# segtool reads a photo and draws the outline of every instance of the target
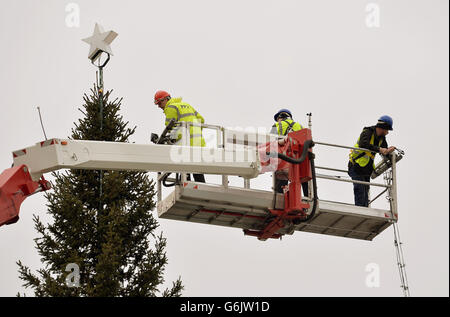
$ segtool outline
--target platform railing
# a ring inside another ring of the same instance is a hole
[[[173,130],[174,134],[181,132],[181,139],[178,144],[185,146],[190,146],[190,128],[194,123],[190,122],[177,122],[176,126]],[[202,130],[208,129],[216,131],[216,148],[223,148],[225,140],[224,129],[223,127],[217,125],[207,124],[203,124],[195,123],[196,127],[197,126],[201,126]],[[166,175],[171,173],[158,173],[157,180],[157,200],[159,203],[162,199],[162,182]],[[228,176],[223,174],[222,179],[222,184],[224,187],[228,187]],[[186,182],[188,178],[187,173],[179,173],[182,183]],[[167,177],[166,181],[173,182],[179,181],[173,177]]]
[[[397,218],[398,213],[397,196],[397,187],[396,164],[396,154],[389,154],[390,159],[392,163],[392,167],[386,171],[384,176],[385,184],[355,180],[351,179],[345,179],[338,176],[332,176],[328,175],[316,174],[317,178],[340,182],[344,182],[356,184],[361,184],[369,186],[370,189],[371,186],[384,188],[384,190],[377,194],[375,198],[370,199],[370,190],[369,193],[369,208],[371,204],[385,193],[388,192],[388,198],[390,205],[390,211],[393,218]],[[359,148],[348,146],[315,141],[314,144],[316,145],[339,148],[369,152],[376,154],[378,152],[371,150],[363,148]],[[346,170],[330,167],[316,165],[316,169],[328,170],[348,174],[348,171]],[[333,201],[337,203],[343,203],[339,202]]]
[[[228,146],[225,145],[233,145],[226,138],[230,136],[229,133],[230,131],[234,132],[234,130],[230,130],[225,128],[221,126],[209,124],[203,124],[188,122],[177,122],[176,126],[173,130],[173,136],[181,132],[181,140],[176,144],[186,146],[190,146],[190,127],[194,125],[202,127],[203,135],[205,130],[211,130],[215,131],[216,139],[215,143],[215,148],[224,149]],[[157,180],[157,190],[158,192],[157,197],[159,203],[162,199],[162,181],[167,173],[158,173]],[[221,185],[225,188],[229,188],[229,175],[221,175]],[[243,188],[251,189],[251,181],[247,178],[243,178]],[[188,173],[181,173],[181,182],[186,182]],[[177,180],[172,177],[168,177],[167,181],[173,182]],[[235,131],[241,133],[247,133],[244,131]],[[266,142],[262,142],[262,144]]]

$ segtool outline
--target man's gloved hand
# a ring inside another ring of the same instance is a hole
[[[157,134],[153,133],[151,133],[151,142],[156,144],[158,143],[159,137]]]
[[[393,152],[396,148],[393,146],[388,147],[390,148],[380,148],[380,154],[387,155]]]

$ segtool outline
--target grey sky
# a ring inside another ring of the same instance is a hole
[[[33,144],[43,139],[36,108],[41,107],[48,136],[63,138],[69,135],[74,122],[82,114],[76,109],[82,105],[82,95],[90,90],[95,79],[95,69],[87,58],[88,46],[80,40],[91,35],[96,21],[120,34],[112,44],[114,56],[105,70],[105,87],[114,89],[113,96],[124,97],[122,112],[125,119],[138,126],[132,141],[147,144],[151,132],[161,132],[165,116],[153,105],[152,97],[156,89],[164,89],[192,104],[210,123],[233,127],[272,126],[273,114],[282,106],[293,110],[295,119],[306,125],[306,112],[313,112],[313,137],[316,141],[353,145],[363,126],[374,124],[380,115],[389,114],[394,118],[394,130],[388,137],[388,142],[406,151],[406,158],[398,165],[399,223],[403,242],[412,296],[449,296],[448,156],[448,0],[362,0],[190,1],[73,1],[80,7],[80,27],[66,27],[66,5],[72,1],[49,0],[0,0],[0,63],[1,147],[0,162],[3,170],[11,165],[11,151]],[[402,296],[395,260],[392,227],[370,242],[304,233],[266,242],[243,236],[241,230],[163,220],[160,226],[168,240],[168,258],[167,283],[181,276],[186,286],[185,296]],[[26,200],[21,209],[21,219],[17,224],[0,228],[0,296],[13,296],[19,291],[23,292],[15,263],[19,259],[34,269],[42,267],[32,239],[36,237],[32,222],[33,212],[47,220],[44,195],[37,195]],[[352,201],[352,185],[338,185],[320,182],[320,197]],[[346,168],[348,151],[327,151],[317,148],[317,164]],[[365,266],[376,262],[380,268],[380,288],[367,288]],[[380,11],[380,28],[368,28],[366,6],[370,3],[378,4]],[[251,183],[261,188],[270,188],[270,178],[264,177]]]

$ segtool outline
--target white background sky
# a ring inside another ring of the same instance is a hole
[[[1,145],[0,164],[4,169],[11,166],[11,152],[43,140],[36,107],[41,107],[48,136],[63,138],[69,135],[74,122],[81,116],[82,95],[90,89],[95,79],[95,69],[87,59],[88,45],[80,41],[93,33],[95,21],[120,34],[112,45],[114,56],[105,70],[105,87],[114,89],[113,97],[125,97],[121,113],[137,130],[131,141],[147,144],[151,132],[161,132],[164,120],[163,114],[151,103],[155,90],[164,89],[192,104],[210,123],[233,127],[271,126],[274,112],[281,107],[291,108],[295,119],[307,126],[305,113],[313,112],[313,138],[317,141],[353,145],[363,126],[374,124],[380,115],[389,114],[394,118],[394,130],[388,137],[388,142],[405,150],[407,155],[398,167],[399,224],[403,241],[411,293],[415,296],[449,296],[448,155],[448,0],[367,0],[193,1],[73,1],[80,7],[80,27],[66,26],[66,6],[70,1],[53,0],[25,1],[0,0],[0,104],[2,111],[0,118]],[[186,287],[185,296],[402,296],[395,259],[392,227],[371,242],[305,233],[297,233],[284,239],[261,242],[251,237],[244,237],[241,230],[164,220],[160,220],[161,228],[168,240],[167,284],[181,275]],[[32,291],[22,288],[15,263],[19,259],[33,269],[42,267],[33,240],[37,235],[33,228],[32,213],[47,219],[44,195],[36,195],[24,202],[21,209],[21,219],[16,225],[0,227],[0,296],[13,296],[19,291],[32,295]],[[320,198],[352,200],[352,185],[320,182]],[[317,148],[317,164],[346,169],[348,151],[327,151]],[[368,288],[365,283],[368,263],[377,263],[380,268],[380,288]],[[366,5],[376,3],[380,10],[380,28],[369,28],[366,24]],[[270,178],[252,182],[258,186],[270,188]]]

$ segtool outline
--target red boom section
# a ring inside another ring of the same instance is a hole
[[[0,176],[0,226],[17,222],[19,218],[20,205],[26,198],[34,193],[50,189],[50,183],[43,177],[38,181],[33,181],[26,165],[20,165],[5,170]]]
[[[312,140],[311,129],[303,129],[298,131],[289,133],[282,145],[277,141],[269,143],[259,148],[259,154],[262,168],[262,172],[276,171],[279,176],[287,178],[289,181],[288,189],[284,192],[284,210],[268,209],[272,215],[271,219],[262,230],[243,230],[246,235],[256,236],[259,240],[265,240],[269,238],[279,238],[282,236],[277,232],[284,227],[290,222],[297,219],[301,220],[306,218],[305,210],[309,208],[311,204],[302,202],[302,189],[301,184],[312,179],[311,163],[308,156],[299,164],[290,163],[284,160],[266,156],[267,152],[282,154],[296,160],[300,159],[306,141]],[[312,151],[308,147],[307,151]]]

